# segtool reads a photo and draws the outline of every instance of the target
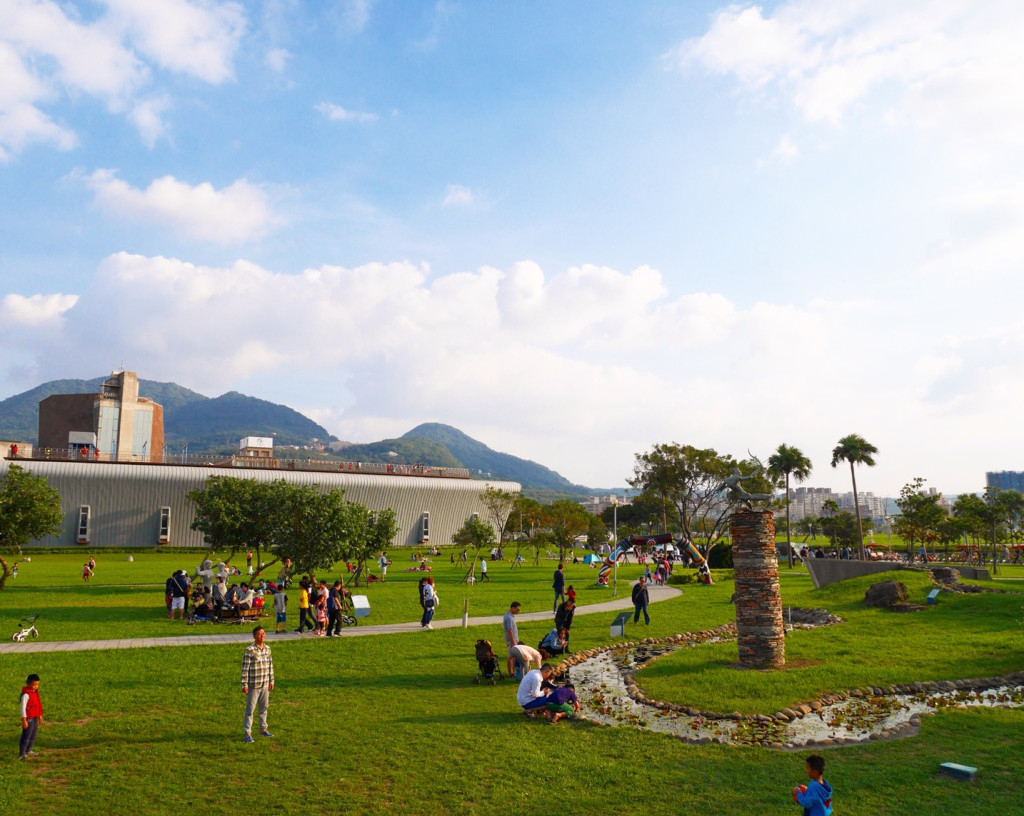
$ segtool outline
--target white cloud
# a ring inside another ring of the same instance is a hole
[[[477,203],[477,199],[473,192],[470,188],[459,185],[448,185],[445,192],[445,196],[442,202],[442,206],[447,208],[452,207],[472,207]]]
[[[73,6],[45,0],[0,0],[0,74],[4,80],[0,89],[0,158],[35,142],[52,143],[60,149],[69,149],[76,141],[70,127],[56,124],[47,108],[61,106],[82,93],[97,97],[113,112],[127,112],[145,142],[151,145],[163,130],[153,99],[162,98],[159,93],[144,101],[138,95],[154,81],[154,69],[186,74],[215,85],[233,77],[232,62],[246,24],[241,5],[229,2],[170,0],[107,0],[103,9],[88,19]]]
[[[1014,412],[1024,397],[1023,326],[1007,322],[976,334],[936,336],[930,315],[911,316],[895,304],[871,301],[739,304],[710,290],[670,298],[659,271],[644,266],[628,272],[583,265],[550,276],[532,262],[437,276],[415,263],[374,263],[354,268],[327,265],[285,275],[242,261],[226,267],[199,266],[175,259],[118,253],[107,258],[73,307],[65,295],[30,307],[41,322],[17,331],[19,353],[39,359],[39,371],[89,372],[97,359],[130,359],[143,376],[177,381],[211,394],[233,388],[309,408],[343,439],[368,440],[399,433],[425,420],[448,421],[496,447],[534,458],[585,484],[622,484],[634,454],[655,442],[677,440],[740,454],[748,448],[763,455],[783,441],[799,445],[818,464],[814,484],[845,484],[826,464],[831,445],[846,432],[862,433],[882,449],[879,467],[865,475],[862,489],[893,492],[918,473],[947,490],[974,484],[933,440],[993,457],[1024,443]],[[24,301],[7,297],[2,309],[25,309]],[[45,316],[62,315],[57,325],[42,323]],[[886,363],[899,348],[899,366]]]
[[[289,60],[291,59],[292,55],[287,49],[276,47],[268,50],[266,57],[267,64],[271,69],[277,73],[282,73],[285,69]]]
[[[266,196],[261,188],[242,179],[219,191],[206,182],[193,186],[169,176],[156,179],[144,190],[133,187],[116,177],[113,170],[100,169],[84,179],[95,194],[97,203],[110,212],[135,221],[169,227],[182,236],[223,244],[246,241],[260,236],[277,223]]]
[[[368,25],[375,0],[341,0],[339,7],[342,13],[342,18],[347,28],[354,31],[362,31]]]
[[[321,102],[313,108],[325,116],[330,120],[335,121],[364,122],[371,122],[378,120],[378,115],[373,113],[349,110],[333,103]]]
[[[121,29],[139,52],[162,68],[190,75],[217,85],[233,77],[232,59],[245,28],[244,9],[239,3],[178,0],[105,0],[112,22]]]
[[[160,137],[165,134],[165,125],[161,116],[171,105],[167,96],[139,101],[133,108],[129,114],[129,118],[137,129],[144,144],[148,147],[152,148]]]
[[[35,294],[28,297],[16,294],[9,294],[0,299],[0,326],[12,325],[16,326],[37,328],[51,325],[78,301],[78,296],[65,294]]]

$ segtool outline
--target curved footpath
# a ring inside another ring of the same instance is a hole
[[[252,628],[243,625],[229,633],[107,640],[10,642],[0,643],[0,654],[120,649],[174,646],[213,645],[248,643],[252,638]],[[422,628],[418,622],[344,627],[341,634],[346,637],[401,633],[418,631]],[[627,596],[599,603],[577,606],[575,615],[586,615],[634,608],[630,598]],[[650,585],[649,596],[651,604],[679,596],[683,591],[673,587]],[[310,633],[299,634],[293,630],[277,634],[267,630],[268,644],[291,640],[312,639]],[[502,626],[502,614],[468,619],[468,626]],[[464,627],[461,618],[433,620],[433,629]],[[545,612],[523,613],[517,616],[518,621],[536,621],[550,619],[552,613]]]

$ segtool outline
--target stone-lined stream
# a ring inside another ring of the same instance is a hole
[[[866,688],[830,695],[771,714],[744,715],[700,712],[685,705],[648,700],[635,682],[633,674],[656,658],[679,649],[733,639],[734,631],[729,627],[658,641],[624,644],[578,656],[562,669],[574,682],[581,705],[580,717],[612,726],[630,726],[673,735],[694,743],[753,744],[776,748],[839,745],[915,734],[922,716],[944,708],[989,707],[1024,708],[1024,673],[1001,678],[916,683],[902,686]]]

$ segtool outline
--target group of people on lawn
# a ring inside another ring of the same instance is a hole
[[[535,717],[539,711],[552,723],[574,715],[579,709],[579,702],[572,683],[557,687],[551,680],[553,669],[549,664],[542,662],[547,658],[568,651],[569,635],[575,608],[575,597],[567,597],[556,610],[555,626],[540,643],[540,649],[535,649],[520,641],[516,618],[522,606],[518,601],[513,602],[503,617],[504,637],[507,649],[507,668],[510,677],[516,675],[518,670],[523,675],[517,691],[517,702],[528,717]]]
[[[247,567],[250,579],[239,583],[229,582],[232,577],[243,575],[241,570],[222,561],[214,567],[209,551],[191,577],[185,569],[175,571],[165,582],[165,600],[168,618],[187,618],[190,601],[194,604],[194,613],[218,618],[226,612],[237,614],[247,610],[263,607],[266,596],[275,594],[279,586],[283,589],[287,582],[290,561],[284,564],[277,583],[265,580],[254,570],[252,562],[252,551],[247,551]]]

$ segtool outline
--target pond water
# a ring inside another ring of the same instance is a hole
[[[919,717],[944,708],[973,707],[1024,707],[1024,685],[1004,686],[989,688],[963,688],[890,694],[859,691],[844,699],[822,705],[804,716],[780,722],[764,714],[753,717],[734,715],[704,715],[682,705],[662,706],[630,696],[629,679],[639,667],[660,656],[680,648],[697,648],[694,644],[659,643],[628,646],[604,652],[569,668],[569,676],[575,685],[581,705],[580,717],[611,726],[630,726],[674,735],[689,741],[768,745],[776,748],[812,745],[844,744],[913,734]],[[703,642],[722,642],[723,638],[711,638]]]

